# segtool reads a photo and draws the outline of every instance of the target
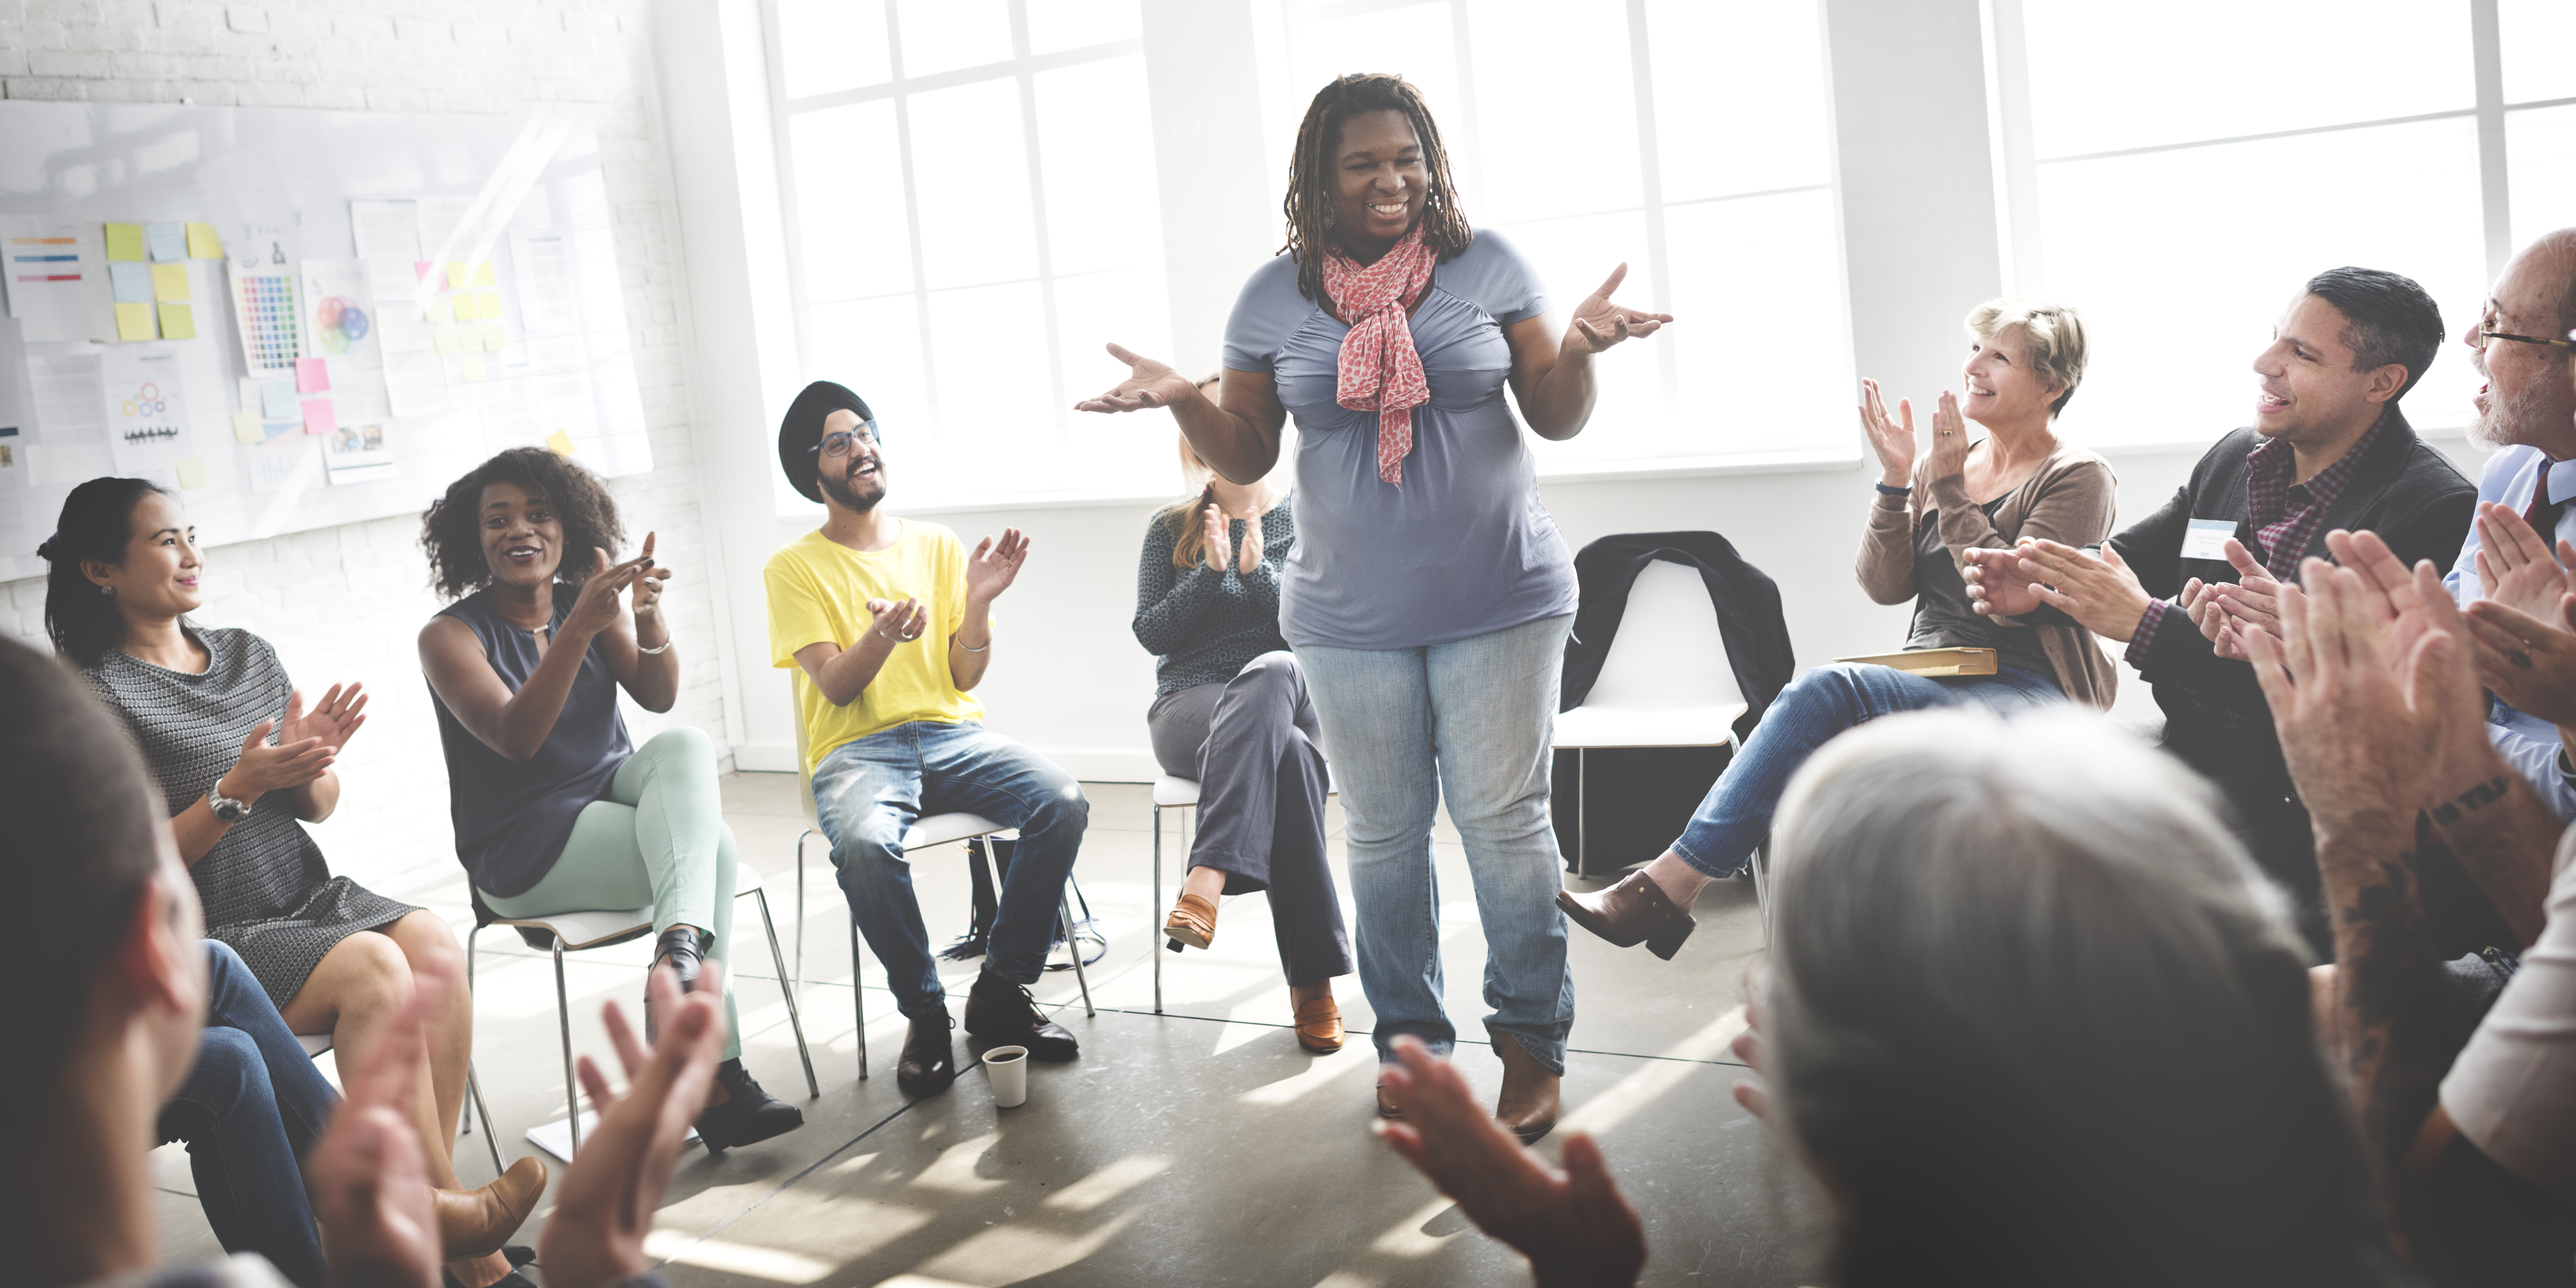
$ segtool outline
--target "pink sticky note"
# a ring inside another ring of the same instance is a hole
[[[318,358],[300,358],[295,362],[297,393],[317,393],[330,391],[331,385],[325,360]]]
[[[416,282],[426,277],[436,265],[434,261],[413,261]]]
[[[327,435],[335,432],[337,428],[336,415],[332,400],[328,397],[302,400],[303,425],[307,435]]]

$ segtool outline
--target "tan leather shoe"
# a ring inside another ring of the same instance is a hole
[[[1404,1111],[1389,1098],[1385,1082],[1381,1079],[1375,1088],[1376,1110],[1379,1117],[1386,1119],[1401,1119],[1405,1117]]]
[[[1513,1036],[1507,1033],[1492,1033],[1493,1046],[1505,1069],[1495,1117],[1525,1144],[1536,1142],[1550,1132],[1557,1123],[1560,1105],[1560,1076],[1550,1071]]]
[[[1695,919],[1677,905],[1640,869],[1610,887],[1587,896],[1560,889],[1555,902],[1574,923],[1622,948],[1643,942],[1661,959],[1670,960],[1695,927]]]
[[[1322,1054],[1337,1052],[1345,1044],[1345,1032],[1336,1002],[1330,995],[1298,1005],[1293,1013],[1298,1044],[1307,1051]]]
[[[1211,901],[1184,893],[1167,919],[1164,930],[1175,952],[1181,943],[1204,949],[1211,947],[1217,917],[1217,908]]]
[[[532,1155],[519,1158],[495,1182],[469,1193],[436,1189],[431,1192],[442,1245],[442,1260],[454,1261],[487,1255],[500,1249],[533,1211],[547,1184],[547,1165]]]

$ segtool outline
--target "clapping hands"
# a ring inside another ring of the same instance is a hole
[[[1228,548],[1231,543],[1230,524],[1219,506],[1210,504],[1203,513],[1206,552],[1205,559],[1210,570],[1222,573],[1228,565]],[[1262,522],[1267,510],[1255,509],[1246,515],[1244,537],[1233,556],[1238,573],[1248,576],[1257,571],[1263,559]]]

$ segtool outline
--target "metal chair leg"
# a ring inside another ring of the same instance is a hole
[[[807,839],[817,834],[816,829],[807,828],[800,835],[797,843],[796,858],[795,979],[797,988],[801,990],[803,983],[803,941],[806,910],[805,887],[805,845]]]
[[[814,1072],[801,1023],[796,992],[787,977],[783,959],[764,891],[755,889],[754,895],[762,917],[774,966],[779,973],[781,987],[790,1015],[791,1024],[811,1096],[819,1099],[819,1085]]]
[[[866,1026],[859,932],[854,917],[850,923],[849,933],[853,976],[853,990],[859,1065],[859,1078],[863,1081],[869,1077]]]
[[[1075,934],[1075,921],[1072,915],[1069,893],[1060,893],[1060,913],[1069,950],[1088,1016],[1096,1016],[1087,984],[1087,978],[1078,940]]]
[[[1149,908],[1149,920],[1152,911],[1162,911],[1160,884],[1162,849],[1161,806],[1157,804],[1152,807],[1153,831],[1152,856],[1152,902]],[[1148,950],[1153,963],[1154,1014],[1163,1013],[1162,987],[1161,945],[1153,942],[1160,930],[1149,921]]]
[[[498,1133],[479,1088],[479,1079],[470,1060],[468,1073],[470,1100],[475,1111],[481,1115],[485,1124],[485,1138],[497,1176],[505,1170],[497,1145]]]
[[[556,936],[552,945],[558,995],[559,1017],[567,1095],[568,1117],[572,1149],[577,1154],[580,1142],[579,1109],[579,1086],[576,1075],[569,1033],[569,1008],[561,937]]]

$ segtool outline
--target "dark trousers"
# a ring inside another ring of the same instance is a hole
[[[1158,697],[1147,714],[1152,742],[1164,772],[1200,782],[1198,830],[1187,867],[1209,866],[1227,873],[1227,895],[1268,889],[1279,955],[1288,982],[1306,984],[1353,972],[1355,963],[1326,855],[1323,817],[1328,782],[1319,722],[1294,655],[1277,650],[1252,659],[1231,681],[1194,687]]]
[[[2331,918],[2325,903],[2310,819],[2274,750],[2261,757],[2236,749],[2217,749],[2200,740],[2175,740],[2169,733],[2165,747],[2212,781],[2226,797],[2233,812],[2234,832],[2259,867],[2290,895],[2295,923],[2321,963],[2336,960]],[[2446,847],[2418,847],[2412,864],[2425,910],[2425,927],[2439,956],[2446,959],[2474,953],[2491,946],[2511,948],[2519,942],[2482,891]]]
[[[340,1099],[286,1026],[255,977],[230,946],[208,940],[210,964],[207,1026],[188,1078],[160,1112],[159,1141],[186,1140],[200,1202],[211,1229],[227,1252],[257,1251],[299,1288],[324,1288],[328,1279],[299,1162],[320,1136]]]

